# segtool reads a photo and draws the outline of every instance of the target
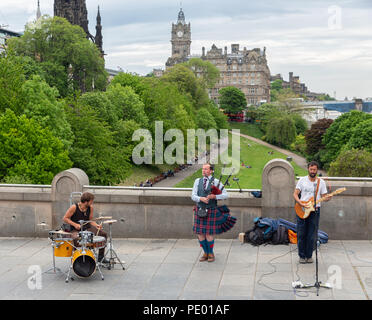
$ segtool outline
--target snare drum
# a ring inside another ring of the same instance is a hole
[[[85,248],[81,248],[79,249],[74,251],[72,258],[72,267],[76,275],[82,278],[86,278],[90,276],[95,272],[96,268],[96,259],[93,252],[90,250]]]
[[[101,249],[106,247],[106,238],[101,236],[94,236],[93,238],[93,242],[92,247],[97,249]]]
[[[53,231],[49,231],[49,238],[54,241],[55,240],[71,240],[72,238],[72,237],[71,233],[63,231],[64,230],[51,230]]]

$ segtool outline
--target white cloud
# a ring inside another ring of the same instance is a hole
[[[269,67],[273,74],[280,73],[287,78],[289,71],[293,71],[313,91],[327,92],[331,94],[337,90],[337,97],[352,96],[371,97],[372,80],[369,74],[372,66],[372,42],[371,38],[372,20],[372,2],[364,0],[338,0],[337,4],[341,11],[340,29],[333,30],[328,26],[332,14],[327,10],[336,2],[332,0],[267,0],[259,2],[235,0],[182,0],[187,23],[191,22],[192,39],[191,54],[201,54],[203,45],[208,51],[213,43],[222,48],[236,42],[249,49],[266,47]],[[106,53],[106,66],[114,69],[120,66],[125,70],[145,74],[154,68],[163,67],[171,52],[170,36],[172,23],[176,22],[180,3],[169,0],[104,0],[87,0],[91,33],[95,33],[95,19],[98,5],[100,5],[102,18],[104,49]],[[0,11],[0,24],[5,23],[10,25],[10,29],[21,32],[26,22],[32,20],[36,12],[37,0],[1,0]],[[53,0],[41,0],[41,10],[43,14],[53,15]]]

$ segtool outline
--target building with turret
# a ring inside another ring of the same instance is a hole
[[[261,103],[270,101],[270,71],[268,67],[266,56],[266,48],[256,48],[249,50],[245,47],[241,50],[239,44],[232,44],[230,53],[226,46],[223,50],[214,44],[207,53],[204,46],[201,55],[190,55],[191,39],[191,28],[190,23],[186,23],[184,11],[180,8],[176,25],[172,23],[171,39],[172,49],[171,55],[166,62],[166,69],[176,64],[184,62],[195,57],[208,61],[215,65],[220,70],[220,78],[214,88],[209,89],[209,97],[218,104],[219,94],[219,89],[229,86],[233,86],[238,88],[245,94],[248,105],[257,105]],[[162,73],[158,72],[159,76]],[[197,72],[197,76],[200,76]]]
[[[79,25],[83,29],[86,34],[87,38],[92,40],[97,46],[101,53],[102,57],[104,56],[102,30],[100,10],[98,6],[97,20],[96,29],[96,36],[94,37],[89,31],[88,24],[89,26],[88,13],[85,0],[54,0],[54,16],[58,16],[67,19],[70,23],[74,25]]]
[[[172,49],[171,57],[169,57],[166,63],[166,68],[173,66],[173,65],[187,61],[188,57],[190,56],[191,40],[191,30],[190,23],[186,24],[184,13],[181,7],[176,24],[172,23],[171,39]]]

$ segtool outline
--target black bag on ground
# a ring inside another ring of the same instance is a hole
[[[289,243],[288,232],[287,228],[285,226],[281,225],[279,225],[277,229],[273,234],[271,241],[271,244],[275,245],[282,244],[287,244]]]
[[[274,232],[273,220],[269,218],[264,218],[258,217],[254,219],[254,227],[251,229],[245,232],[244,241],[244,242],[248,242],[255,246],[270,242],[273,234]]]

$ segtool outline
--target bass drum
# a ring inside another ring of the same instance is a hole
[[[72,256],[72,267],[74,271],[77,276],[83,278],[88,278],[94,273],[96,269],[96,259],[93,252],[91,250],[87,249],[82,249],[82,248],[78,250],[75,250]]]

